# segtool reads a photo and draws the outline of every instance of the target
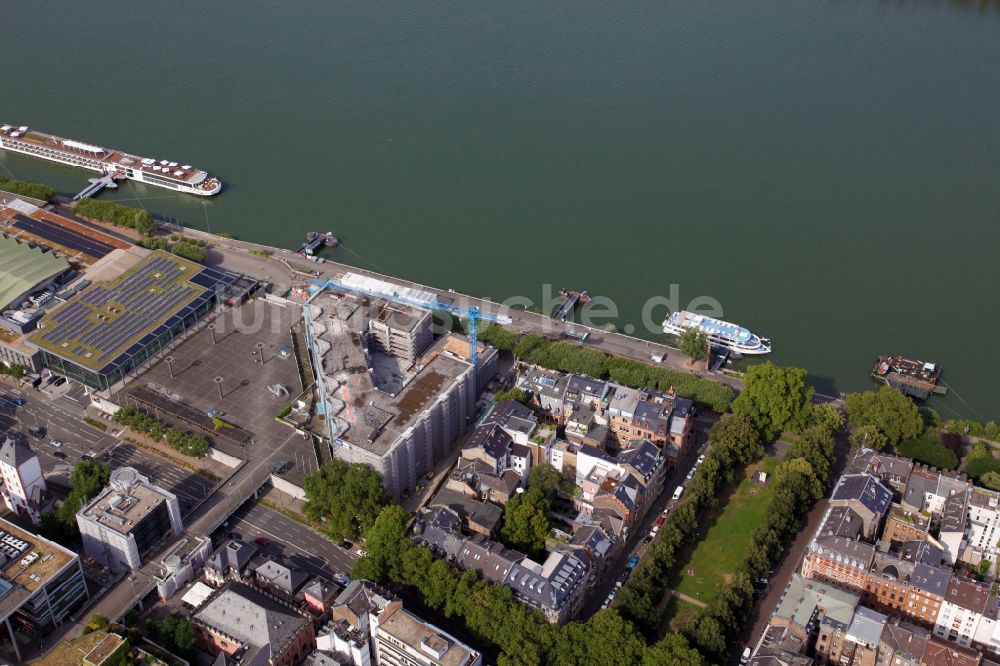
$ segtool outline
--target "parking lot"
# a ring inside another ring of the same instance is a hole
[[[316,462],[311,443],[295,435],[294,430],[274,419],[278,412],[301,392],[302,388],[294,355],[285,358],[280,351],[293,346],[290,329],[300,318],[299,308],[288,308],[258,299],[226,311],[213,321],[214,329],[205,327],[169,352],[170,363],[163,359],[134,381],[133,385],[150,387],[203,414],[208,413],[254,434],[254,443],[243,449],[221,437],[208,436],[216,448],[236,457],[283,459],[295,466],[290,472],[303,476],[315,470]],[[278,397],[271,390],[278,386],[285,388]]]

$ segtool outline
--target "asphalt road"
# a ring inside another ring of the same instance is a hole
[[[287,560],[304,571],[330,579],[333,573],[343,573],[349,575],[354,562],[357,558],[357,546],[351,551],[345,550],[325,536],[277,511],[255,502],[250,502],[230,517],[227,527],[220,527],[213,535],[213,542],[220,543],[231,533],[236,533],[242,541],[253,541],[260,537],[270,542],[267,548],[268,553]]]
[[[27,403],[19,407],[0,401],[0,428],[22,432],[38,457],[43,471],[48,478],[67,486],[72,466],[84,456],[108,462],[112,469],[123,466],[134,467],[154,482],[177,494],[183,516],[202,499],[207,496],[214,484],[206,478],[136,446],[119,440],[109,432],[114,428],[109,422],[109,431],[105,432],[84,423],[85,409],[76,397],[79,387],[74,387],[54,397],[38,391],[15,388],[6,385],[1,390],[8,395],[23,398]],[[47,434],[40,438],[30,437],[28,429],[39,426],[45,428]],[[62,441],[62,446],[54,447],[53,440]]]

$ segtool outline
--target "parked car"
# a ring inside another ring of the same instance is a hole
[[[65,460],[67,458],[66,454],[60,451],[54,451],[53,456],[59,459]]]
[[[212,408],[205,411],[206,415],[211,418],[217,418],[223,416],[225,412],[216,408]]]
[[[748,664],[751,656],[752,652],[750,647],[745,647],[745,648],[740,658],[740,664]]]
[[[63,442],[60,440],[56,439],[52,439],[49,444],[53,447],[58,448],[63,446]]]
[[[354,544],[348,540],[344,540],[339,544],[341,548],[345,549],[346,550],[350,550],[353,548]]]
[[[36,427],[32,427],[28,429],[30,435],[36,438],[40,438],[44,437],[46,433],[46,429],[41,426]]]
[[[663,525],[665,522],[665,516],[660,515],[657,519],[655,523],[655,526],[659,527]]]
[[[642,543],[644,544],[648,544],[652,541],[654,537],[652,535],[648,535],[643,539]]]
[[[706,458],[706,454],[700,454],[697,459],[696,464],[700,464],[703,463]]]
[[[267,548],[270,544],[269,540],[262,537],[258,537],[254,539],[256,544],[263,548]]]
[[[84,454],[86,455],[81,455],[80,460],[83,461],[93,461],[93,460],[92,456],[88,455]]]
[[[239,534],[235,532],[230,532],[227,534],[227,538],[231,540],[238,540],[241,538]]]
[[[3,394],[2,398],[9,403],[16,406],[22,406],[27,403],[23,398],[4,395]]]
[[[628,564],[628,568],[632,568],[636,567],[638,563],[640,558],[639,555],[634,555],[629,559]]]
[[[348,576],[342,573],[338,572],[333,575],[334,581],[340,585],[345,587],[351,583],[352,579]]]
[[[64,377],[60,376],[53,382],[53,386],[60,386],[66,383],[67,379]]]
[[[358,557],[363,557],[367,555],[367,551],[364,549],[360,549],[358,552]]]
[[[696,468],[692,468],[688,473],[686,477],[688,479],[686,480],[691,480],[695,474]]]

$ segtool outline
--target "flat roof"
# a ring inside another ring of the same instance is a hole
[[[326,378],[337,380],[337,386],[327,394],[333,403],[334,420],[340,429],[338,436],[341,440],[383,456],[419,415],[423,413],[441,394],[471,368],[470,364],[447,354],[437,354],[425,359],[426,365],[416,367],[400,392],[392,395],[376,389],[368,365],[368,358],[362,342],[362,332],[366,327],[365,313],[359,297],[342,295],[326,291],[312,305],[322,308],[324,315],[315,320],[326,329],[317,335],[320,345],[329,345],[329,350],[323,356]]]
[[[124,357],[129,357],[157,338],[162,327],[172,325],[187,316],[211,296],[211,289],[229,283],[235,276],[208,268],[162,251],[155,251],[112,282],[91,284],[74,299],[45,315],[39,323],[39,330],[28,338],[31,343],[57,356],[96,371],[106,370]]]
[[[121,534],[129,534],[136,525],[158,506],[171,499],[176,499],[174,495],[152,484],[135,470],[131,470],[134,474],[134,482],[126,489],[120,490],[114,487],[114,474],[112,479],[112,484],[107,487],[88,505],[79,511],[84,517],[103,526]],[[119,475],[129,468],[120,468],[114,471]]]
[[[6,563],[0,566],[0,620],[7,617],[24,603],[31,595],[65,568],[77,556],[73,552],[36,534],[31,533],[0,517],[0,547],[7,559]],[[22,566],[22,562],[30,561],[30,565]]]
[[[124,641],[122,637],[114,633],[110,633],[101,640],[84,658],[88,662],[92,664],[100,664],[117,650],[121,646]]]
[[[379,628],[383,631],[426,657],[434,659],[434,663],[443,666],[462,666],[473,662],[480,655],[435,626],[422,621],[401,607],[397,606],[386,610],[379,617]]]

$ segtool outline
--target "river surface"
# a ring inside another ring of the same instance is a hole
[[[821,0],[730,2],[509,0],[505,2],[302,2],[42,3],[17,0],[4,4],[2,123],[24,124],[67,137],[206,168],[223,179],[227,189],[209,201],[135,184],[101,197],[144,206],[183,224],[293,248],[308,230],[333,231],[345,241],[329,257],[422,282],[501,300],[516,294],[540,301],[544,284],[587,290],[615,301],[617,328],[655,337],[640,321],[646,299],[676,290],[681,308],[700,296],[717,300],[725,316],[775,340],[774,362],[804,366],[824,393],[865,389],[876,353],[901,353],[942,364],[952,395],[932,403],[945,414],[1000,419],[1000,279],[1000,2]],[[76,193],[88,173],[3,153],[0,170]],[[662,320],[662,305],[648,318]]]

